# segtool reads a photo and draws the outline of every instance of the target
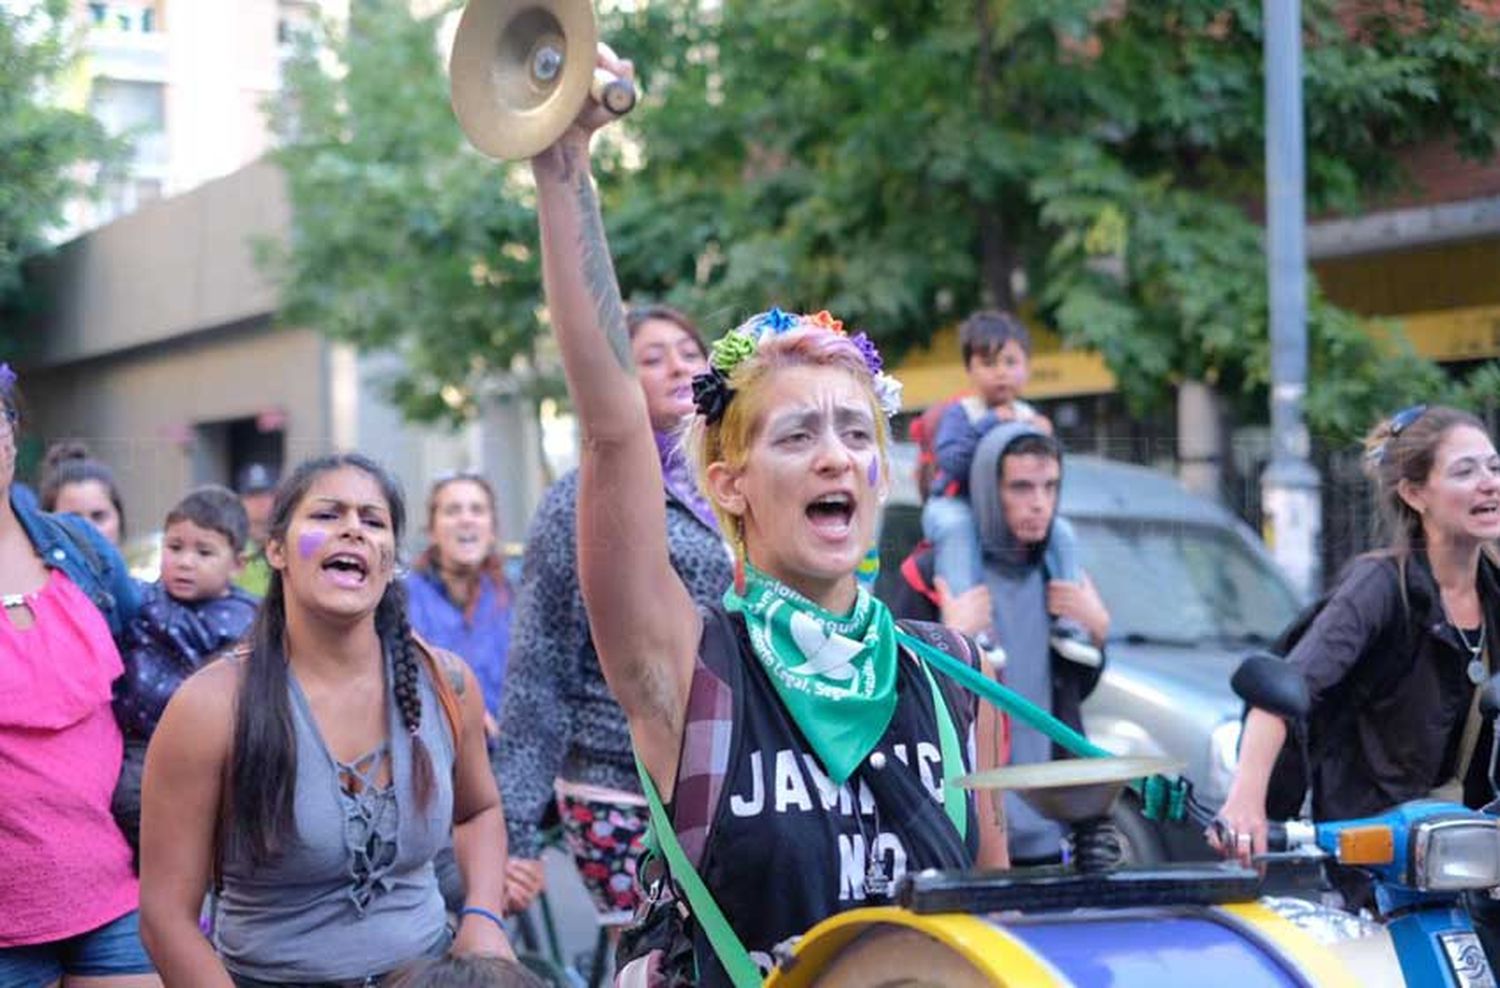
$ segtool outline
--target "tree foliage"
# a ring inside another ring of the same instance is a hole
[[[1186,378],[1207,380],[1251,413],[1264,407],[1269,365],[1265,263],[1257,205],[1263,183],[1264,121],[1260,3],[1213,0],[1125,3],[1102,0],[879,0],[728,2],[709,20],[691,0],[647,4],[624,18],[622,44],[638,52],[652,100],[634,122],[646,152],[646,166],[618,189],[617,246],[626,281],[706,313],[743,313],[771,301],[831,305],[900,350],[985,299],[1012,304],[1016,281],[1069,342],[1099,349],[1136,407],[1159,404]],[[1427,141],[1449,141],[1473,156],[1491,156],[1500,115],[1500,37],[1495,24],[1455,0],[1368,5],[1309,0],[1304,4],[1308,201],[1311,213],[1357,209],[1405,183],[1397,151]],[[1414,357],[1396,329],[1375,333],[1313,289],[1310,312],[1312,424],[1325,433],[1348,436],[1394,399],[1450,393],[1441,372]],[[692,239],[670,237],[674,223],[693,231]]]
[[[108,161],[119,153],[119,145],[109,139],[92,116],[60,105],[58,92],[75,61],[67,28],[70,6],[65,0],[48,0],[34,4],[0,4],[0,305],[15,304],[21,286],[22,262],[45,245],[47,233],[61,224],[63,207],[69,200],[86,193],[90,166]],[[0,347],[6,345],[0,333]]]
[[[879,339],[891,358],[982,303],[1025,304],[1073,344],[1098,348],[1137,408],[1164,402],[1182,379],[1205,379],[1259,418],[1269,369],[1264,249],[1258,215],[1265,152],[1260,3],[1241,0],[723,0],[655,0],[607,7],[601,32],[636,61],[646,96],[597,166],[611,239],[626,296],[676,302],[716,332],[769,305],[831,309]],[[484,378],[536,357],[540,295],[532,199],[526,168],[491,164],[467,149],[447,107],[446,81],[432,42],[435,20],[412,17],[404,0],[355,3],[348,31],[326,36],[340,69],[324,71],[310,46],[295,64],[278,118],[296,213],[296,236],[280,257],[291,318],[406,357],[401,392],[413,412],[462,411]],[[1357,210],[1405,184],[1398,151],[1428,141],[1446,141],[1473,155],[1492,155],[1500,114],[1500,34],[1460,0],[1400,0],[1376,5],[1304,0],[1308,205],[1313,214]],[[1312,288],[1310,420],[1323,433],[1345,436],[1406,395],[1451,393],[1439,369],[1415,358],[1396,327],[1374,331]]]
[[[273,107],[273,126],[282,144],[275,155],[288,177],[295,226],[289,243],[264,245],[265,257],[282,285],[284,321],[310,326],[368,349],[395,351],[404,371],[390,382],[394,397],[409,414],[420,419],[471,415],[477,394],[500,376],[529,366],[541,326],[534,201],[521,169],[497,165],[468,148],[449,107],[447,76],[434,40],[445,10],[414,17],[406,0],[364,0],[351,6],[348,25],[321,24],[300,42],[287,70],[285,98]]]

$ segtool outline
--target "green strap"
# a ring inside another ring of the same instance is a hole
[[[1088,757],[1109,757],[1110,753],[1019,694],[984,675],[981,671],[906,632],[897,630],[898,641],[915,651],[925,661],[937,666],[939,670],[996,706],[1019,719],[1075,754]]]
[[[1059,745],[1081,757],[1111,757],[1110,753],[1024,697],[986,676],[982,672],[898,628],[898,640],[941,671],[995,706],[1033,727]],[[1157,775],[1133,782],[1131,787],[1142,799],[1147,818],[1180,821],[1186,817],[1186,804],[1189,785],[1186,779],[1171,779]]]
[[[665,857],[671,877],[686,896],[694,918],[705,934],[735,988],[759,988],[763,982],[760,972],[684,852],[648,772],[637,757],[636,764],[651,814],[651,829],[656,845]]]
[[[935,718],[937,722],[942,758],[944,786],[943,791],[943,808],[957,830],[961,841],[967,841],[967,795],[953,783],[965,770],[956,729],[946,702],[927,662],[919,662],[931,688]]]

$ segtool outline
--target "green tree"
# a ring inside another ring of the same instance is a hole
[[[526,168],[497,165],[469,148],[450,110],[447,75],[436,46],[437,28],[447,9],[415,17],[407,0],[364,0],[351,6],[348,25],[321,24],[300,41],[287,70],[284,98],[272,106],[273,126],[282,144],[274,156],[288,176],[294,226],[289,243],[264,245],[264,257],[283,288],[283,321],[316,327],[332,337],[400,355],[401,373],[390,381],[391,394],[411,417],[460,419],[472,413],[485,382],[531,364],[541,323],[534,206]]]
[[[20,303],[23,260],[45,247],[47,234],[60,224],[65,203],[88,192],[90,172],[118,155],[120,148],[89,115],[59,105],[58,94],[74,61],[68,29],[70,4],[63,0],[47,0],[34,4],[0,4],[0,307]],[[0,329],[0,350],[16,343]]]
[[[1205,380],[1255,415],[1263,409],[1268,366],[1265,265],[1256,213],[1264,156],[1260,4],[1199,0],[1123,3],[1106,0],[782,0],[773,4],[730,0],[707,18],[694,0],[661,0],[619,16],[621,47],[639,55],[649,99],[634,121],[645,163],[610,190],[622,283],[729,321],[770,301],[833,307],[899,351],[983,300],[1009,304],[1019,283],[1068,341],[1100,349],[1136,407],[1161,404],[1183,379]],[[1309,206],[1312,213],[1356,209],[1403,183],[1396,151],[1427,140],[1447,140],[1473,155],[1491,155],[1500,114],[1500,38],[1495,23],[1455,0],[1370,5],[1308,0],[1305,9]],[[1398,329],[1385,329],[1388,345],[1314,292],[1310,315],[1313,426],[1328,435],[1347,435],[1403,395],[1449,393],[1441,371],[1413,358]]]

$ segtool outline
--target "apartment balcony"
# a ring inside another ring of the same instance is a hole
[[[167,78],[168,56],[168,36],[148,5],[117,3],[90,3],[89,8],[91,13],[85,48],[93,74],[134,81],[165,82]]]

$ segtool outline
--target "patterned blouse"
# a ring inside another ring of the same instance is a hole
[[[506,819],[510,853],[520,859],[536,859],[541,851],[540,823],[552,799],[556,778],[635,793],[639,788],[625,715],[608,690],[592,640],[577,575],[576,512],[578,481],[575,470],[550,487],[531,524],[512,626],[511,651],[495,758]],[[672,493],[664,491],[670,562],[699,605],[717,604],[733,577],[730,555],[717,531]]]

